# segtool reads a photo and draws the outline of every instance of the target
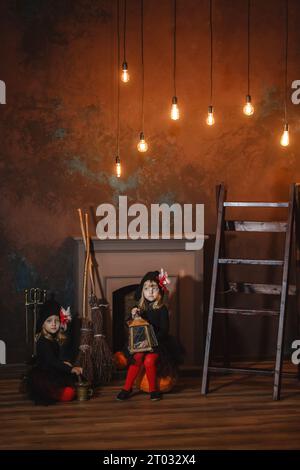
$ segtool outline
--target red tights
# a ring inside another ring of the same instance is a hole
[[[134,382],[135,381],[142,366],[144,365],[146,372],[147,377],[149,384],[149,392],[156,391],[157,387],[156,380],[157,365],[156,365],[159,355],[155,353],[135,353],[134,356],[135,363],[130,365],[128,369],[126,380],[124,388],[126,390],[131,390]]]
[[[72,401],[75,397],[76,394],[75,389],[74,387],[67,386],[62,389],[59,395],[58,401],[66,402],[68,401]]]

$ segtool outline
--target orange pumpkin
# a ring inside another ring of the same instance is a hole
[[[172,390],[172,389],[175,385],[177,381],[177,377],[175,376],[167,376],[165,377],[158,377],[158,387],[160,392],[166,393]],[[149,393],[149,385],[146,373],[145,373],[138,379],[136,384],[138,388],[143,391]]]
[[[128,361],[125,355],[122,351],[117,351],[114,355],[114,362],[117,369],[118,370],[122,370],[126,368],[128,363]]]

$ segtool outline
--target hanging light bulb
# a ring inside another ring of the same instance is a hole
[[[215,122],[214,116],[213,113],[213,106],[210,105],[208,108],[208,114],[206,120],[207,125],[212,126]]]
[[[250,87],[250,47],[251,43],[250,38],[250,34],[251,30],[250,30],[251,8],[251,0],[248,0],[247,17],[247,89],[246,102],[244,106],[243,107],[243,113],[247,116],[251,116],[254,112],[254,108],[251,102]]]
[[[254,108],[251,102],[251,97],[248,93],[248,95],[246,95],[246,103],[243,108],[243,113],[248,116],[249,116],[253,115],[254,111]]]
[[[116,175],[119,179],[121,175],[121,162],[119,156],[116,156],[115,167],[115,168]]]
[[[283,132],[280,140],[280,144],[285,147],[289,145],[289,127],[288,123],[285,123],[284,127],[284,131]]]
[[[140,20],[141,30],[141,59],[142,79],[142,83],[141,110],[141,129],[144,130],[144,1],[140,0],[140,8],[141,6],[140,15],[141,22]],[[137,145],[137,148],[139,152],[144,153],[148,150],[148,145],[146,141],[145,142],[145,137],[143,131],[140,134],[140,136],[139,141]]]
[[[284,130],[281,136],[280,143],[283,147],[287,147],[289,144],[289,125],[287,121],[287,99],[288,77],[287,73],[288,65],[288,0],[286,0],[285,5],[286,10],[285,13],[285,76],[284,99]]]
[[[212,104],[213,100],[213,19],[212,4],[212,0],[209,0],[209,12],[210,34],[210,101]],[[213,106],[209,104],[208,108],[208,112],[206,120],[207,125],[211,126],[214,125],[215,121],[213,113]]]
[[[142,153],[146,152],[148,149],[148,145],[146,141],[145,140],[144,134],[142,131],[140,134],[140,138],[139,142],[137,146],[138,151]]]
[[[177,0],[173,0],[173,55],[173,93],[171,110],[170,115],[171,119],[175,121],[179,119],[180,115],[178,106],[178,102],[176,90],[176,53],[177,47],[176,49],[177,23]]]
[[[128,71],[128,65],[126,59],[126,41],[127,21],[127,0],[124,0],[124,6],[123,27],[123,36],[124,34],[123,41],[123,58],[122,69],[121,78],[122,82],[126,83],[129,81],[130,77]],[[118,22],[119,20],[119,15],[118,17]],[[119,26],[119,21],[118,24]]]
[[[130,77],[128,71],[128,67],[127,62],[123,62],[122,66],[122,70],[121,79],[124,83],[127,83],[129,81]]]
[[[173,96],[172,100],[171,115],[171,119],[174,120],[178,120],[180,116],[179,111],[178,105],[178,101],[176,96]]]

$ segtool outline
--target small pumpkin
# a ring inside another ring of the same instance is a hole
[[[166,393],[171,391],[177,382],[177,376],[168,376],[164,377],[158,377],[157,382],[158,380],[158,388],[160,392]],[[149,393],[149,385],[146,373],[144,373],[141,378],[137,382],[137,386],[143,391]]]
[[[128,365],[128,361],[125,355],[122,351],[116,351],[114,355],[114,362],[117,369],[117,370],[121,370],[126,369],[127,365]]]

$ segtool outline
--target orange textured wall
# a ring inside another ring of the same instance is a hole
[[[119,180],[113,175],[116,146],[116,1],[72,0],[3,0],[0,5],[0,77],[7,85],[7,105],[0,105],[1,135],[1,248],[0,337],[9,343],[8,362],[22,361],[24,348],[24,322],[23,291],[25,287],[38,285],[55,291],[63,302],[72,303],[72,263],[70,237],[80,235],[76,207],[94,207],[103,202],[116,202],[119,195],[127,195],[132,202],[205,203],[206,233],[213,233],[215,225],[215,184],[223,180],[228,186],[230,197],[240,199],[287,199],[289,183],[300,179],[300,107],[289,102],[288,109],[292,143],[286,150],[280,147],[279,140],[283,125],[283,75],[284,0],[252,0],[251,45],[251,92],[255,109],[255,115],[249,119],[241,111],[247,89],[247,0],[214,0],[214,99],[216,123],[212,129],[205,125],[205,116],[209,102],[209,19],[208,0],[178,0],[177,49],[177,93],[182,117],[179,122],[170,122],[169,111],[172,94],[172,2],[168,0],[145,0],[145,131],[150,147],[147,155],[137,154],[136,145],[140,129],[141,92],[140,41],[140,3],[136,0],[128,0],[127,59],[132,80],[126,85],[122,84],[120,106],[123,177]],[[290,0],[288,80],[300,79],[300,1]]]

